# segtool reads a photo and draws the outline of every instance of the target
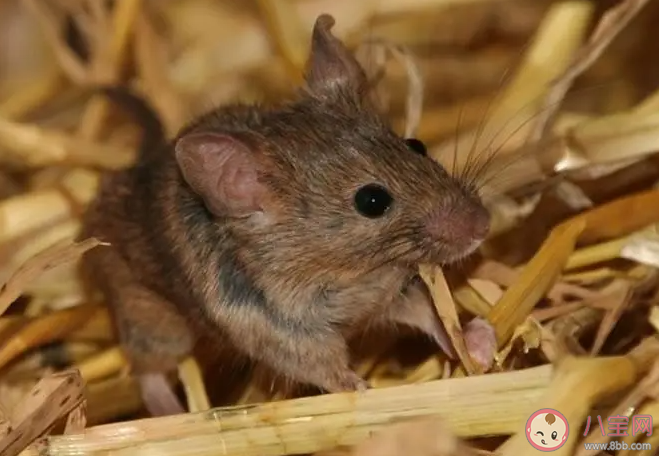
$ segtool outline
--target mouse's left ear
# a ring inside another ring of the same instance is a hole
[[[307,63],[306,80],[310,90],[315,95],[321,97],[333,97],[339,94],[353,96],[360,98],[363,94],[367,85],[367,79],[363,69],[354,56],[339,39],[330,32],[336,21],[331,15],[323,14],[317,18],[312,34],[311,53]]]

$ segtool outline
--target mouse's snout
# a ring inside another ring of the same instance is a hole
[[[477,249],[488,234],[490,227],[490,214],[484,206],[477,201],[463,200],[443,203],[433,211],[428,219],[426,227],[428,234],[434,242],[440,243],[448,261],[468,255]]]

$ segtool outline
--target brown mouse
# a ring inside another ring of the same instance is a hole
[[[184,127],[172,141],[145,148],[134,167],[107,176],[94,203],[89,207],[81,237],[95,236],[112,245],[91,250],[84,257],[84,269],[111,306],[122,343],[142,384],[145,402],[153,415],[182,411],[171,395],[163,394],[164,376],[191,350],[197,331],[207,332],[296,383],[314,385],[328,392],[355,391],[367,385],[351,368],[346,340],[368,325],[407,325],[433,337],[446,351],[452,349],[416,269],[420,262],[447,263],[466,257],[477,248],[489,230],[489,215],[472,187],[449,175],[443,167],[424,155],[419,141],[401,139],[367,102],[365,73],[348,49],[330,33],[335,19],[322,14],[315,23],[305,85],[295,100],[276,106],[231,105],[209,112]]]

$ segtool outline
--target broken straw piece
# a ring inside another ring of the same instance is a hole
[[[73,369],[42,378],[26,398],[12,411],[11,422],[15,425],[7,436],[0,440],[0,453],[4,456],[16,456],[28,445],[46,433],[54,426],[59,419],[66,416],[81,405],[84,401],[84,383],[78,372]]]
[[[56,244],[36,255],[19,267],[0,290],[0,315],[2,315],[11,304],[20,296],[27,284],[32,281],[43,273],[56,267],[77,259],[86,251],[104,244],[95,238],[89,238],[85,240],[77,243]]]
[[[84,166],[96,166],[113,169],[122,168],[131,164],[136,152],[129,148],[108,144],[104,144],[75,138],[63,132],[51,129],[43,129],[33,125],[15,122],[0,118],[0,145],[2,149],[0,156],[0,162],[19,163],[25,166],[34,167],[66,163]]]
[[[431,297],[439,318],[444,326],[455,351],[466,370],[470,374],[478,373],[479,368],[470,357],[465,344],[464,338],[453,297],[442,271],[440,267],[432,265],[422,264],[419,268],[420,275],[430,291]]]

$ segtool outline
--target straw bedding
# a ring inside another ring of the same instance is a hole
[[[209,0],[113,1],[109,10],[95,0],[0,0],[0,279],[5,285],[0,291],[0,455],[290,455],[421,456],[538,453],[526,437],[527,420],[539,409],[552,409],[570,424],[567,439],[554,455],[656,454],[659,432],[631,432],[637,416],[659,416],[659,160],[659,68],[656,51],[659,4],[655,1],[385,0],[366,2],[311,0],[215,1]],[[431,156],[455,172],[478,169],[485,203],[493,216],[491,236],[468,263],[444,269],[421,264],[420,275],[431,289],[437,312],[452,336],[460,357],[452,362],[416,334],[400,332],[367,339],[355,349],[360,371],[373,387],[365,393],[292,398],[208,365],[201,354],[180,364],[178,382],[190,414],[147,420],[137,388],[101,299],[83,294],[76,265],[84,250],[103,247],[94,238],[73,244],[83,210],[94,196],[102,172],[131,165],[141,133],[139,126],[92,89],[96,84],[128,84],[155,106],[170,136],[196,112],[228,101],[268,101],[285,97],[300,80],[313,20],[325,11],[337,18],[335,32],[352,48],[375,82],[374,98],[400,134],[423,139]],[[494,328],[498,345],[485,363],[474,361],[472,341],[463,339],[463,328],[478,316]],[[602,434],[597,416],[606,428],[615,415],[630,422],[627,437]],[[585,444],[611,442],[612,452],[586,448]]]

